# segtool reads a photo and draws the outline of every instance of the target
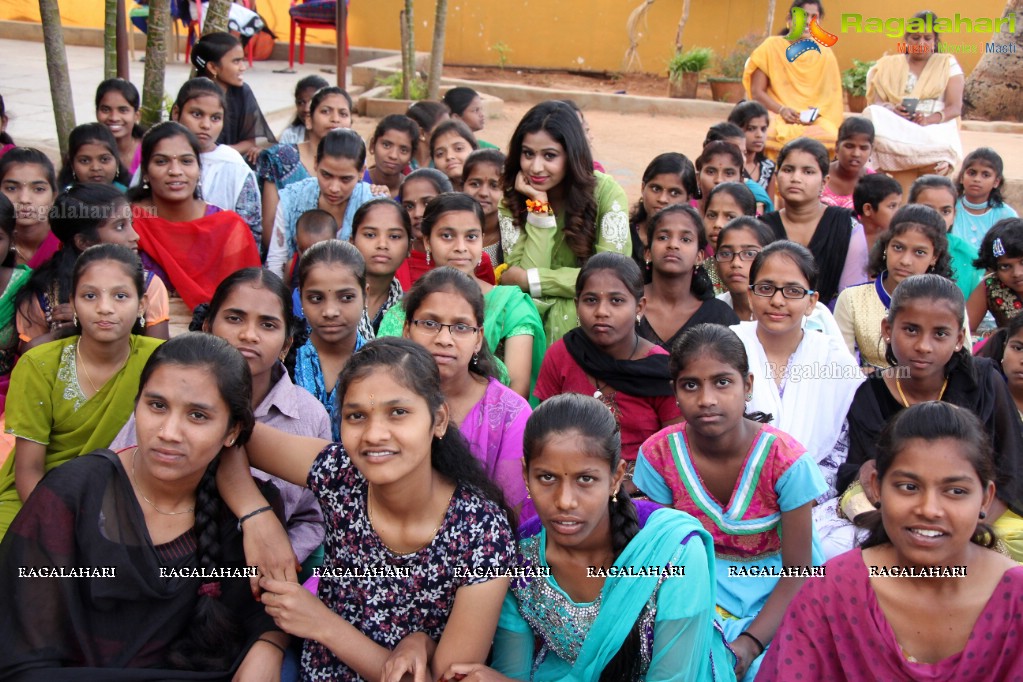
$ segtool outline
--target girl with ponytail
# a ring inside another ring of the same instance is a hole
[[[7,679],[145,680],[252,679],[255,672],[279,671],[288,640],[249,594],[238,521],[224,513],[215,481],[221,450],[245,442],[253,426],[250,373],[242,355],[221,338],[189,332],[156,348],[141,372],[135,412],[139,445],[118,452],[96,449],[52,470],[35,488],[0,545],[0,581],[7,599],[0,634],[5,644],[0,650],[0,677]],[[91,570],[88,580],[20,580],[18,566],[67,571]]]
[[[445,679],[525,680],[577,679],[603,682],[731,679],[732,658],[714,624],[713,539],[692,516],[646,502],[633,502],[623,485],[626,474],[618,425],[611,413],[598,399],[568,392],[545,401],[529,419],[524,434],[525,478],[538,515],[520,528],[517,563],[532,570],[514,582],[506,600],[494,644],[493,671],[481,665],[455,664],[445,674]],[[636,570],[661,567],[650,575],[636,577]],[[668,569],[684,567],[684,576]]]
[[[828,488],[812,456],[792,437],[763,423],[771,418],[763,413],[745,414],[754,383],[743,342],[732,330],[718,325],[702,324],[687,330],[672,349],[670,368],[675,395],[685,422],[660,431],[643,444],[636,466],[635,484],[654,501],[693,514],[715,538],[718,620],[736,656],[735,673],[739,680],[754,680],[766,646],[771,642],[788,605],[804,581],[804,577],[772,577],[785,568],[806,569],[823,561],[813,528],[811,512],[814,500]],[[757,579],[736,579],[733,575],[757,575]]]
[[[319,501],[326,524],[326,550],[316,596],[294,582],[262,577],[262,602],[280,627],[305,641],[302,659],[304,681],[352,681],[360,679],[400,679],[405,672],[434,680],[455,661],[481,662],[487,658],[508,584],[505,573],[513,554],[512,532],[502,494],[471,453],[444,400],[439,370],[430,352],[408,339],[385,338],[371,341],[351,357],[337,382],[341,443],[291,435],[257,424],[243,454],[235,451],[225,458],[218,481],[229,506],[242,517],[266,505],[252,483],[248,464],[294,484],[308,486]],[[244,529],[255,538],[276,530],[277,521],[262,513],[247,521]],[[269,566],[276,560],[275,556],[252,557],[254,565]],[[293,569],[284,575],[294,581]]]

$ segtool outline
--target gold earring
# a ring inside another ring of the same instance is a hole
[[[613,493],[611,500],[613,504],[614,502],[616,505],[618,501],[617,494],[617,488]]]

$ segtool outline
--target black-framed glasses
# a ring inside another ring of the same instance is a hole
[[[802,299],[809,295],[816,293],[816,291],[793,285],[788,285],[779,287],[768,283],[757,283],[750,286],[750,288],[755,295],[767,298],[773,297],[777,291],[781,291],[784,298],[789,299]]]
[[[734,252],[726,250],[723,250],[716,252],[714,257],[717,262],[728,263],[732,262],[737,255],[741,261],[753,261],[760,252],[759,250],[748,249]]]
[[[412,320],[412,324],[418,328],[433,335],[438,335],[443,328],[447,328],[452,336],[464,338],[475,335],[480,331],[480,327],[473,326],[463,323],[447,324],[428,319]]]

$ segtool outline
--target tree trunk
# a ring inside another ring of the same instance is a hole
[[[409,99],[411,86],[415,73],[414,21],[413,6],[413,0],[405,0],[405,9],[400,13],[401,23],[402,51],[402,99]]]
[[[431,49],[431,58],[428,79],[427,99],[432,100],[440,99],[439,95],[442,76],[446,31],[447,0],[437,0],[434,31]]]
[[[40,11],[44,40],[44,47],[50,86],[51,97],[60,151],[63,156],[67,153],[69,135],[75,126],[75,115],[65,47],[58,4],[57,0],[39,0]]]
[[[643,3],[637,7],[630,13],[626,26],[629,41],[629,45],[623,59],[624,70],[628,72],[641,70],[641,63],[638,54],[638,45],[641,34],[640,25],[646,26],[646,16],[650,6],[656,1],[654,0],[643,0]]]
[[[117,0],[105,0],[104,14],[105,18],[104,27],[104,79],[109,79],[117,76]]]
[[[769,38],[772,34],[773,21],[776,9],[776,4],[777,0],[768,0],[768,5],[764,35]]]
[[[203,24],[202,35],[207,35],[216,32],[227,32],[231,0],[209,0],[208,9]]]
[[[679,22],[675,40],[676,46],[676,52],[682,52],[683,46],[682,37],[685,25],[687,22],[691,4],[691,0],[684,0],[683,8],[683,12]]]
[[[991,41],[996,52],[985,52],[965,83],[963,117],[978,120],[1023,121],[1023,88],[1019,85],[1023,79],[1023,0],[1008,0],[1003,18],[1015,13],[1015,32],[1002,31],[993,35]]]
[[[170,48],[168,36],[170,25],[170,0],[150,0],[146,53],[144,71],[143,96],[141,115],[141,123],[146,127],[162,121],[164,97],[164,79],[166,56]]]
[[[134,37],[128,29],[125,5],[125,0],[114,0],[116,7],[115,11],[117,24],[115,34],[116,64],[117,77],[126,80],[130,80],[129,56],[130,46],[129,42]]]

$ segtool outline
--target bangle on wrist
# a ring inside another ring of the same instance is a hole
[[[268,511],[272,511],[272,507],[268,505],[247,513],[239,519],[237,526],[239,531],[243,530],[242,526],[244,522],[255,516]]]
[[[757,657],[764,653],[766,646],[755,636],[748,631],[744,631],[739,634],[740,637],[745,636],[752,640],[757,646],[759,650]]]
[[[527,269],[527,279],[529,291],[531,297],[537,299],[542,296],[542,287],[539,274],[538,269],[534,268]]]
[[[280,651],[282,655],[286,655],[286,651],[284,647],[268,639],[262,638],[257,638],[255,642],[263,642],[268,644],[274,647]]]

